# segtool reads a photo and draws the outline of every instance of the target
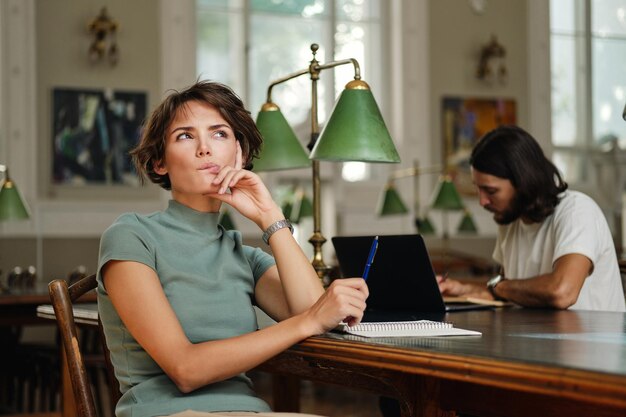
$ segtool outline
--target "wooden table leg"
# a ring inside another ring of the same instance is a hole
[[[400,401],[401,417],[452,417],[456,416],[456,411],[441,410],[442,398],[442,393],[440,381],[435,378],[414,376],[407,378],[405,383],[396,385],[401,395]]]
[[[275,412],[300,412],[300,380],[298,377],[272,374],[272,383],[273,407]]]

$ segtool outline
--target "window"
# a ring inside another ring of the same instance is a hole
[[[310,43],[318,43],[320,47],[316,59],[321,62],[355,57],[360,64],[362,78],[371,86],[380,107],[384,98],[378,92],[387,90],[382,86],[385,60],[382,55],[381,16],[381,0],[197,0],[197,71],[201,79],[211,79],[227,84],[240,94],[252,112],[256,113],[265,101],[269,82],[306,67],[311,59]],[[310,129],[310,79],[302,76],[275,87],[271,95],[304,145],[308,144]],[[332,70],[323,71],[318,84],[318,113],[320,124],[324,123],[334,104],[336,98],[354,74],[352,66],[344,65]],[[364,164],[356,168],[368,171],[357,178],[367,179],[369,168]],[[348,170],[348,178],[355,178],[356,172]]]
[[[587,157],[592,153],[614,143],[622,149],[626,149],[626,125],[622,119],[622,114],[626,100],[626,0],[551,0],[550,6],[552,89],[552,139],[554,147],[553,159],[568,181],[573,183],[590,182],[594,174],[593,158]]]

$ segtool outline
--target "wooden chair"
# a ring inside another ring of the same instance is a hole
[[[66,280],[58,279],[49,283],[49,291],[65,352],[66,361],[70,377],[78,417],[97,417],[96,408],[89,377],[86,370],[85,359],[80,351],[78,332],[73,313],[73,303],[81,296],[97,287],[96,275],[92,274],[80,280],[68,287]],[[105,343],[101,325],[99,319],[98,321],[107,371],[107,378],[109,385],[110,399],[113,409],[120,397],[119,386],[113,372],[108,349]]]

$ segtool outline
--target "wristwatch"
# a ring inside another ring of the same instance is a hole
[[[495,292],[495,289],[498,284],[505,279],[502,275],[498,275],[488,280],[486,284],[486,287],[491,294],[495,300],[504,300],[503,298],[498,296]]]
[[[289,220],[285,219],[277,221],[268,227],[263,234],[262,238],[265,243],[269,245],[269,239],[274,233],[283,228],[289,228],[293,235],[294,230],[292,225]]]

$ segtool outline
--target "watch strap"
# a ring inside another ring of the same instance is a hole
[[[283,219],[275,222],[267,228],[264,232],[262,236],[264,242],[269,245],[269,238],[276,232],[281,229],[285,228],[289,228],[292,234],[294,230],[292,225],[289,220]]]
[[[489,280],[486,285],[486,287],[495,300],[497,300],[504,301],[505,299],[497,295],[495,291],[496,286],[505,279],[502,275],[497,275]]]

